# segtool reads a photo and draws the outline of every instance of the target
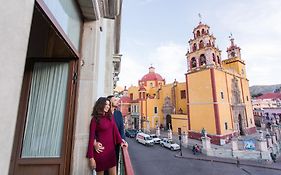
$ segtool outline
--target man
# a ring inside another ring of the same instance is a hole
[[[122,114],[118,109],[118,106],[119,102],[117,98],[112,95],[111,95],[107,97],[110,101],[111,103],[111,108],[114,118],[114,120],[118,129],[119,132],[122,139],[125,140],[124,123],[123,119]],[[97,142],[95,142],[94,145],[96,152],[99,153],[103,151],[105,149],[101,143]],[[115,149],[116,153],[117,166],[118,168],[119,155],[120,149],[120,145],[117,145]],[[106,170],[104,174],[107,175],[108,173]]]
[[[121,137],[125,140],[124,125],[123,116],[122,118],[122,113],[118,110],[119,100],[115,97],[112,95],[111,95],[107,97],[111,102],[111,109],[114,116],[115,122],[119,131]]]

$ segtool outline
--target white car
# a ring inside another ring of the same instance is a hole
[[[154,134],[150,134],[150,136],[154,142],[156,144],[160,144],[161,139],[159,138]]]
[[[149,146],[153,146],[154,145],[154,141],[152,139],[148,134],[142,133],[138,133],[136,137],[136,141],[145,145]]]
[[[164,138],[160,141],[160,145],[164,147],[168,148],[172,150],[179,150],[180,148],[180,146],[178,144],[167,138]]]

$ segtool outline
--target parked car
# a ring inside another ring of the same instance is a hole
[[[162,140],[161,138],[160,144],[163,148],[164,147],[168,148],[172,150],[179,150],[180,148],[180,146],[178,144],[167,138],[163,138]]]
[[[156,144],[160,144],[161,139],[156,136],[156,134],[150,134],[150,136],[154,142]]]
[[[137,130],[135,129],[126,129],[125,132],[126,137],[135,138],[137,134]]]
[[[154,145],[154,141],[152,139],[148,134],[142,133],[137,133],[136,140],[138,142],[143,144],[147,146],[153,146]]]

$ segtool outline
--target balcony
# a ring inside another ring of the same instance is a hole
[[[121,147],[122,152],[121,150],[119,154],[118,170],[117,174],[120,175],[134,175],[133,167],[132,166],[129,155],[128,148],[125,148]]]

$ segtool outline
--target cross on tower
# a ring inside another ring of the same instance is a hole
[[[200,13],[198,13],[199,19],[200,24],[202,20],[202,17]]]
[[[231,32],[229,38],[232,39],[233,38],[233,34]]]

